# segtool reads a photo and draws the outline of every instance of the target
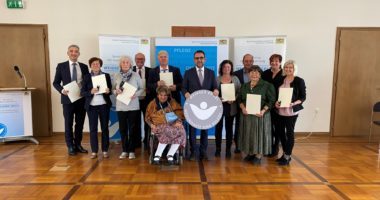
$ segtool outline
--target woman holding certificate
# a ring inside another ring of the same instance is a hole
[[[288,165],[291,160],[291,156],[294,145],[294,129],[295,125],[298,115],[299,111],[303,109],[302,103],[306,100],[306,88],[304,80],[296,75],[297,70],[297,66],[293,60],[288,60],[284,65],[283,71],[286,76],[282,84],[279,89],[279,99],[275,105],[278,111],[279,117],[279,122],[275,128],[278,133],[277,133],[280,137],[283,150],[283,154],[282,157],[276,160],[279,165]]]
[[[216,148],[215,157],[220,157],[221,149],[222,134],[223,124],[223,117],[225,121],[226,139],[226,152],[225,157],[230,159],[231,155],[231,150],[233,135],[233,124],[234,118],[237,113],[237,107],[236,98],[240,89],[241,85],[239,79],[233,75],[233,63],[229,60],[225,60],[220,63],[219,70],[219,75],[217,79],[218,90],[221,91],[219,94],[223,103],[223,113],[222,117],[216,126],[215,134],[216,142]]]
[[[273,85],[268,82],[261,79],[261,69],[257,66],[251,66],[249,74],[250,82],[246,83],[242,85],[238,99],[241,110],[239,132],[240,135],[239,140],[239,145],[242,151],[247,155],[243,160],[253,162],[253,164],[261,164],[262,155],[266,155],[271,153],[272,144],[271,137],[271,119],[269,110],[273,107],[275,100],[276,93]]]
[[[135,159],[135,147],[138,145],[134,143],[137,132],[136,133],[135,129],[136,124],[141,116],[140,113],[139,99],[137,97],[141,95],[144,90],[140,76],[135,72],[134,73],[131,67],[133,62],[131,58],[127,56],[121,56],[119,61],[120,71],[114,75],[113,91],[117,97],[116,104],[116,110],[118,115],[119,125],[119,129],[121,137],[122,147],[122,152],[119,158],[124,159],[128,156],[129,159]]]
[[[94,57],[89,60],[89,64],[91,69],[91,73],[84,76],[83,82],[83,86],[81,90],[81,95],[85,97],[85,108],[87,112],[89,121],[91,151],[92,149],[91,158],[93,159],[97,158],[98,150],[98,119],[100,119],[100,123],[102,132],[102,150],[104,159],[109,157],[108,151],[109,147],[109,131],[108,127],[110,107],[113,105],[110,99],[110,88],[112,87],[111,82],[110,75],[101,71],[101,67],[103,63],[101,59],[96,57]]]

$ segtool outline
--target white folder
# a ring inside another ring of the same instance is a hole
[[[293,88],[280,88],[279,91],[279,95],[278,100],[280,103],[280,107],[290,107],[290,105],[292,97],[293,92]]]
[[[235,87],[233,83],[228,83],[230,84],[221,84],[222,100],[223,102],[228,101],[234,101],[236,100],[235,95]]]
[[[71,82],[70,83],[63,86],[64,90],[68,91],[68,96],[71,102],[72,103],[76,101],[81,98],[83,97],[80,94],[80,89],[77,82],[75,81],[73,81]]]
[[[261,95],[251,94],[247,94],[246,105],[246,109],[248,113],[252,115],[259,114],[261,110]]]
[[[132,96],[136,93],[137,89],[137,88],[130,84],[126,82],[125,82],[123,86],[123,92],[121,94],[117,95],[117,97],[116,99],[127,105],[130,103],[131,99]]]
[[[101,94],[106,92],[106,88],[108,88],[106,80],[105,74],[100,74],[102,75],[94,76],[92,78],[92,83],[94,88],[98,88],[99,91],[95,94]]]
[[[171,72],[168,72],[164,73],[159,73],[160,75],[160,80],[164,81],[167,86],[169,86],[173,85],[173,73]]]

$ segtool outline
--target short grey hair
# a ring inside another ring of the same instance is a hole
[[[130,63],[132,68],[133,64],[133,61],[131,57],[129,56],[123,55],[125,56],[121,56],[119,60],[119,67],[121,67],[121,62],[125,60],[128,60]]]
[[[295,61],[293,60],[289,60],[285,62],[283,66],[283,68],[284,70],[285,66],[289,65],[293,65],[294,71],[294,76],[296,76],[298,71],[298,67]],[[283,70],[283,75],[285,75],[285,71]]]
[[[167,57],[169,55],[167,51],[165,50],[160,50],[157,55],[158,56],[160,56],[162,54],[166,54]]]
[[[75,44],[72,44],[68,46],[68,49],[73,48],[78,48],[76,49],[80,50],[79,46]]]

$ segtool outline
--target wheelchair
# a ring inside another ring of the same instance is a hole
[[[154,163],[154,159],[155,153],[157,149],[159,141],[158,140],[154,133],[150,132],[152,131],[150,129],[149,138],[149,164],[153,164]],[[185,148],[184,148],[180,146],[176,152],[173,157],[174,159],[174,165],[182,165],[185,154]],[[170,147],[170,144],[168,144],[162,154],[160,161],[160,165],[161,165],[165,162],[162,161],[166,161],[166,156]]]

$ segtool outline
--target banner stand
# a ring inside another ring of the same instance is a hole
[[[19,141],[30,141],[38,145],[39,143],[33,136],[32,113],[31,91],[36,89],[34,88],[0,88],[0,141],[4,143],[6,142]]]

